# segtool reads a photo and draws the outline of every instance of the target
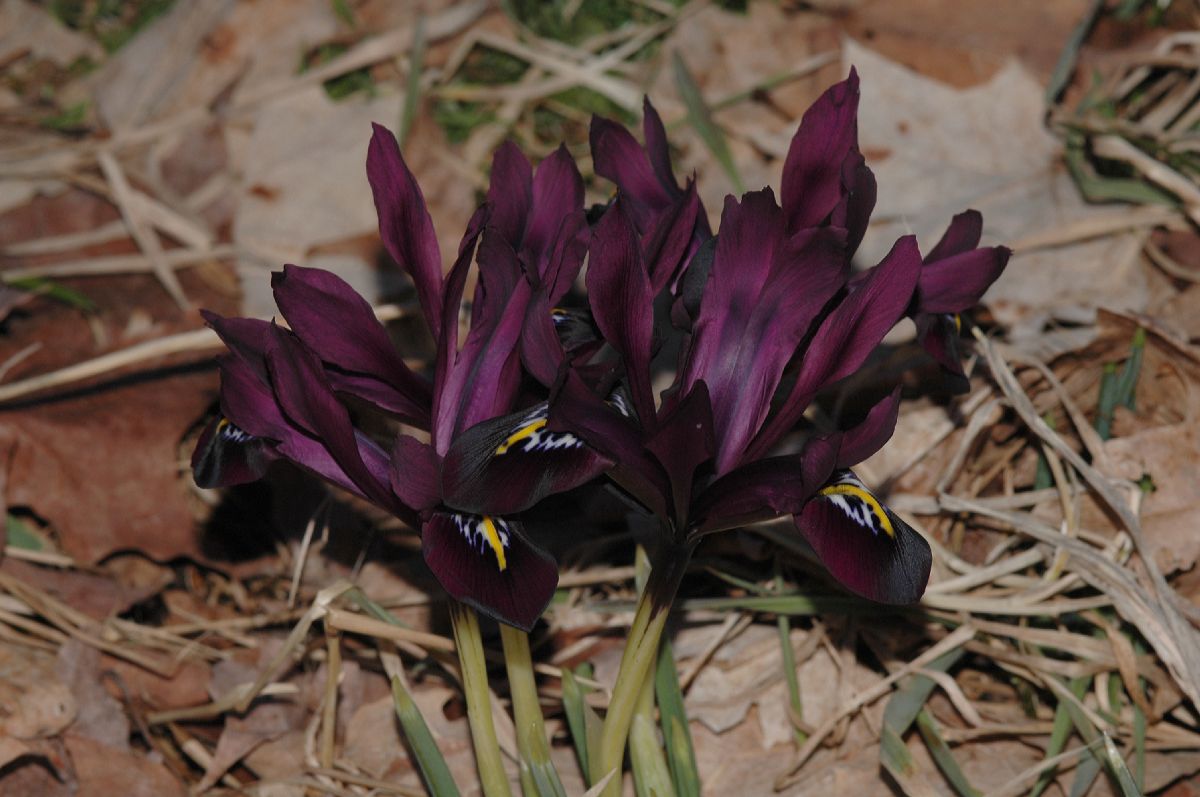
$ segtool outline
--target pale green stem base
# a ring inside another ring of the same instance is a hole
[[[512,797],[508,777],[505,771],[493,720],[485,659],[477,616],[474,610],[456,602],[450,602],[450,611],[456,646],[460,664],[464,694],[467,705],[468,717],[483,794],[487,797]]]
[[[522,784],[527,796],[540,795],[544,797],[565,797],[565,791],[551,761],[545,726],[537,691],[528,637],[525,632],[501,623],[500,628],[512,702],[518,748],[522,759]]]

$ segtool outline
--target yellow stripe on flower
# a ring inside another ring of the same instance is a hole
[[[818,494],[826,496],[846,496],[856,498],[862,501],[876,517],[882,529],[891,537],[895,537],[895,531],[891,521],[881,504],[870,492],[853,484],[843,482],[831,485],[820,490]]]
[[[520,428],[506,439],[496,450],[495,455],[501,455],[506,454],[511,447],[529,438],[545,427],[547,423],[546,419],[539,419]]]
[[[481,524],[487,541],[493,550],[496,556],[499,570],[503,571],[507,568],[505,551],[495,524],[491,517],[484,515],[481,520]]]

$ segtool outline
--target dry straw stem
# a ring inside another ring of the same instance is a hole
[[[1091,466],[1043,421],[994,343],[977,331],[977,337],[996,382],[1026,426],[1053,449],[1074,469],[1121,521],[1133,542],[1151,582],[1151,592],[1144,589],[1130,572],[1085,543],[1067,538],[1027,515],[989,510],[970,501],[943,494],[938,497],[943,508],[952,511],[974,512],[1010,523],[1018,530],[1040,541],[1063,546],[1073,557],[1072,567],[1093,586],[1111,597],[1114,606],[1123,618],[1142,633],[1167,667],[1183,692],[1195,704],[1200,704],[1200,637],[1178,608],[1179,599],[1161,573],[1143,536],[1140,524],[1127,496],[1137,494],[1133,486],[1123,495],[1120,487]],[[1084,419],[1082,423],[1072,414],[1077,431],[1086,442],[1085,430],[1092,431]]]

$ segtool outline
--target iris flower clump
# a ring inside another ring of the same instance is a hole
[[[898,320],[913,318],[920,343],[952,377],[962,381],[958,315],[975,304],[1005,266],[1008,250],[979,247],[983,220],[973,210],[953,217],[943,238],[923,256],[913,235],[900,238],[880,262],[857,272],[851,267],[874,205],[877,186],[857,144],[858,77],[853,74],[828,90],[804,116],[785,161],[779,197],[769,188],[726,199],[715,235],[692,182],[680,186],[672,171],[664,126],[647,101],[643,145],[614,121],[594,119],[590,138],[596,173],[618,187],[608,206],[585,213],[583,181],[564,148],[543,161],[536,171],[511,143],[496,152],[487,200],[472,218],[447,275],[423,198],[391,134],[377,126],[368,151],[367,166],[386,250],[411,279],[436,350],[431,367],[415,371],[405,363],[366,301],[330,272],[287,266],[272,282],[286,324],[207,316],[231,351],[222,357],[221,415],[206,429],[193,462],[198,483],[215,487],[259,478],[274,459],[288,460],[395,514],[421,533],[424,558],[450,597],[512,627],[529,630],[547,605],[557,583],[557,565],[522,524],[522,515],[550,494],[605,484],[658,523],[650,577],[637,613],[589,777],[595,783],[620,765],[635,699],[648,675],[672,599],[695,546],[709,534],[786,516],[835,580],[866,599],[900,605],[920,600],[932,561],[928,544],[861,481],[852,468],[884,445],[895,427],[900,395],[894,391],[851,429],[815,427],[805,413],[821,392],[859,370]],[[404,425],[392,439],[378,439],[354,423],[365,406]],[[586,260],[585,296],[564,308]],[[478,283],[468,311],[462,296],[472,267]],[[465,312],[470,324],[461,343],[458,330]]]

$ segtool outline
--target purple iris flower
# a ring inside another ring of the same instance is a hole
[[[667,281],[656,280],[646,230],[675,225],[663,238],[690,240],[697,227],[670,211],[681,193],[671,177],[657,118],[647,113],[646,153],[608,122],[592,128],[597,171],[618,181],[621,193],[593,233],[587,283],[592,313],[603,336],[619,356],[620,385],[630,402],[615,406],[582,377],[571,373],[551,403],[550,428],[573,433],[614,462],[611,479],[663,522],[668,543],[687,551],[705,534],[787,514],[833,576],[856,593],[880,602],[910,603],[923,594],[931,563],[929,544],[878,499],[850,468],[879,449],[893,433],[899,393],[878,404],[854,430],[810,435],[796,453],[776,454],[821,390],[856,371],[899,319],[910,313],[919,322],[972,305],[1004,267],[1006,249],[978,250],[978,213],[957,217],[945,239],[924,259],[911,235],[900,239],[880,264],[852,277],[849,263],[866,229],[875,199],[875,181],[857,145],[857,74],[848,79],[828,90],[804,116],[785,163],[780,205],[769,188],[726,201],[717,238],[696,247],[679,282],[686,338],[673,382],[656,405],[651,385],[651,344],[672,330],[655,329],[653,307]],[[938,339],[927,330],[924,342]]]
[[[529,629],[550,599],[558,581],[555,561],[528,538],[517,515],[545,495],[578,487],[611,464],[572,435],[546,430],[547,404],[528,392],[522,368],[522,341],[527,323],[554,324],[552,311],[582,266],[587,241],[582,182],[571,158],[561,149],[541,163],[536,173],[513,145],[504,145],[495,156],[488,200],[471,219],[452,268],[444,277],[434,228],[421,192],[389,131],[377,126],[368,151],[368,177],[374,194],[384,248],[411,278],[437,350],[431,379],[408,368],[366,302],[341,279],[325,271],[287,266],[273,277],[274,296],[290,330],[265,321],[206,316],[231,350],[222,357],[221,415],[203,434],[192,463],[198,482],[209,487],[257,479],[274,459],[286,459],[380,506],[422,531],[423,557],[449,595],[505,622]],[[387,446],[356,428],[345,399],[379,410],[428,435],[399,434]],[[479,273],[464,341],[458,341],[463,295],[472,263]],[[504,464],[503,479],[480,471],[488,461]]]

